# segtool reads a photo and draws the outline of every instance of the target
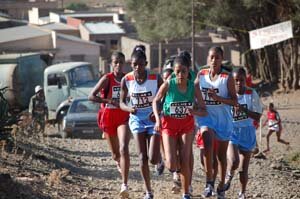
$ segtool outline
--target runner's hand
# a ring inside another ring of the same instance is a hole
[[[137,110],[135,107],[133,107],[130,112],[132,114],[136,114]]]
[[[110,104],[111,104],[116,107],[119,108],[119,101],[114,99],[111,99]]]
[[[195,110],[191,108],[187,108],[187,113],[188,115],[192,115],[195,114],[196,111]]]
[[[150,122],[151,121],[155,123],[156,121],[155,116],[153,112],[152,111],[149,115]]]
[[[236,104],[238,105],[234,106],[234,109],[235,113],[243,112],[248,113],[248,109],[241,105],[242,104]]]
[[[154,130],[158,132],[162,131],[161,130],[161,124],[160,120],[158,121],[156,121],[154,126]]]
[[[216,101],[218,101],[218,96],[215,91],[214,89],[210,88],[209,88],[207,92],[209,97]]]

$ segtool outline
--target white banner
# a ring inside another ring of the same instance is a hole
[[[250,41],[250,48],[253,49],[257,49],[262,48],[265,46],[271,45],[288,39],[293,37],[292,26],[292,25],[291,21],[287,21],[285,22],[284,22],[258,29],[251,31],[249,31]]]

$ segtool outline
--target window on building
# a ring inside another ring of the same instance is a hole
[[[97,43],[101,44],[106,45],[106,41],[104,40],[96,40]]]
[[[71,60],[74,61],[84,61],[85,59],[85,55],[81,54],[76,54],[78,55],[70,55]]]
[[[118,40],[111,40],[110,42],[111,46],[111,50],[117,50],[118,48]]]
[[[0,9],[0,12],[6,14],[8,14],[8,10],[4,9]]]

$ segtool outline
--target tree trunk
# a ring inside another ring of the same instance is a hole
[[[286,77],[288,70],[288,62],[285,57],[284,52],[284,48],[282,44],[277,46],[280,48],[278,50],[279,60],[281,68],[281,74],[280,85],[281,85],[283,90],[286,90],[288,86],[287,83],[287,75]]]
[[[293,70],[293,76],[292,89],[295,90],[299,89],[299,69],[298,62],[299,52],[298,54],[299,50],[299,46],[298,43],[299,43],[298,39],[293,39],[292,42],[292,51],[291,53],[293,58],[292,61],[291,66]]]

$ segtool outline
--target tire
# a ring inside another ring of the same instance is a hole
[[[59,132],[61,131],[62,123],[63,119],[66,115],[69,107],[65,108],[64,108],[60,110],[57,116],[56,121],[58,129],[58,133]]]

